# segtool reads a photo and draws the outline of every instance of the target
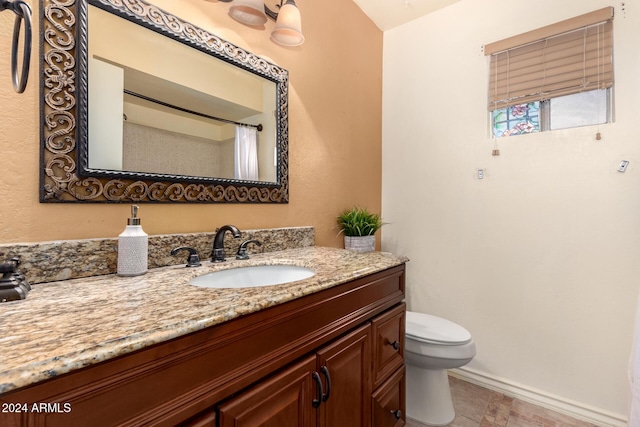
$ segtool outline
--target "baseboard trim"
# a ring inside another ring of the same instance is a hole
[[[467,367],[453,369],[448,371],[451,376],[461,379],[480,386],[503,394],[512,397],[571,416],[577,419],[601,426],[606,427],[627,427],[627,422],[625,417],[577,402],[573,401],[538,390],[512,382],[506,379],[487,374]]]

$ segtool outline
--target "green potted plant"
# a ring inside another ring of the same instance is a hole
[[[345,249],[361,252],[370,252],[375,250],[375,232],[384,225],[380,216],[381,215],[370,213],[367,209],[355,207],[341,213],[337,218],[337,223],[340,230],[339,234],[344,234],[344,239]]]

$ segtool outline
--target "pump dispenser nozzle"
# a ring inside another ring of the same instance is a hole
[[[131,208],[131,218],[128,219],[128,225],[141,225],[140,217],[139,219],[137,215],[139,207],[136,205],[132,205]]]

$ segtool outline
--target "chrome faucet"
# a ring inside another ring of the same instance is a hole
[[[214,238],[212,256],[212,262],[221,262],[225,261],[224,240],[224,236],[227,231],[231,232],[235,238],[241,238],[241,232],[235,226],[231,225],[224,225],[216,230],[216,233]]]

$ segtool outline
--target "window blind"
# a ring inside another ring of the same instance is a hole
[[[591,90],[613,87],[613,23],[613,7],[602,9],[526,33],[490,44],[485,46],[485,55],[490,55],[489,111],[515,105]]]

